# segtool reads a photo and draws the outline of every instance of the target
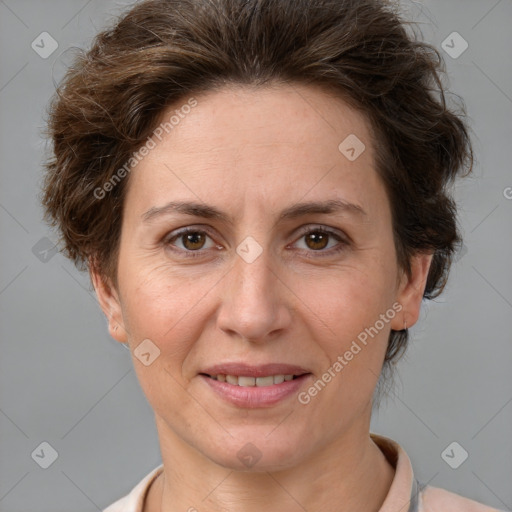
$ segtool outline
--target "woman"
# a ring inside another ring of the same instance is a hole
[[[453,253],[460,241],[453,202],[446,187],[472,166],[471,146],[463,120],[446,108],[440,79],[441,61],[435,50],[409,36],[391,4],[370,0],[151,0],[138,3],[110,29],[98,34],[91,50],[76,60],[65,78],[52,105],[50,123],[55,156],[47,163],[44,202],[47,218],[61,229],[66,253],[78,266],[88,269],[112,337],[130,347],[139,382],[154,411],[163,462],[107,512],[300,510],[353,511],[489,511],[493,509],[445,490],[418,484],[406,452],[393,440],[368,432],[379,376],[387,376],[407,345],[407,329],[417,321],[422,299],[436,297],[444,288]]]

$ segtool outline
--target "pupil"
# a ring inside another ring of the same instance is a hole
[[[318,233],[313,233],[309,234],[309,236],[308,240],[313,243],[313,247],[310,247],[316,249],[321,249],[325,247],[326,247],[327,243],[328,236],[322,233],[316,232]],[[317,244],[316,246],[314,245]],[[320,246],[317,245],[319,244]]]
[[[197,249],[201,248],[204,243],[204,238],[202,234],[195,232],[197,233],[191,233],[184,235],[185,240],[184,244],[186,248],[193,249]]]

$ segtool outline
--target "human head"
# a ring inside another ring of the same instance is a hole
[[[51,107],[50,126],[55,155],[48,163],[43,202],[48,218],[61,229],[65,253],[81,268],[95,267],[117,287],[117,266],[124,197],[130,183],[129,175],[107,191],[104,187],[154,133],[167,106],[180,104],[181,100],[233,84],[261,87],[275,82],[322,86],[365,115],[373,130],[376,164],[390,201],[397,258],[400,267],[407,273],[413,253],[432,250],[433,257],[424,293],[425,298],[435,298],[444,288],[453,253],[459,240],[454,204],[447,191],[450,184],[472,161],[466,128],[457,115],[447,109],[440,77],[441,61],[435,49],[409,36],[392,3],[374,0],[264,1],[151,0],[136,5],[115,26],[98,34],[90,51],[78,57],[65,78]],[[391,331],[383,369],[397,360],[407,344],[407,329]]]

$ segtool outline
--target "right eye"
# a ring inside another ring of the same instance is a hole
[[[219,248],[205,230],[188,227],[171,233],[169,237],[166,238],[165,245],[171,248],[173,251],[182,253],[186,257],[196,257],[202,255],[205,251],[201,250],[211,249],[215,247]],[[206,246],[208,239],[211,241],[210,245]]]

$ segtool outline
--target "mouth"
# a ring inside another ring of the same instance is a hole
[[[303,367],[286,364],[280,364],[276,363],[253,366],[241,363],[223,363],[203,370],[197,375],[208,385],[206,389],[213,391],[219,397],[237,407],[246,408],[260,408],[274,406],[285,400],[289,400],[303,388],[312,378],[313,374]]]

